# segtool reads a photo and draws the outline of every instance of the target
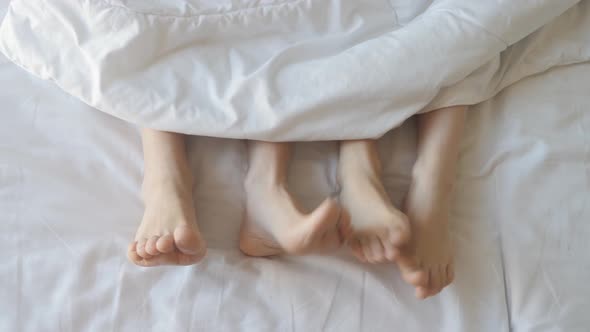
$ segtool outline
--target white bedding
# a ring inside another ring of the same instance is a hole
[[[343,139],[379,137],[418,112],[436,107],[478,103],[496,93],[499,88],[523,77],[544,71],[553,66],[590,60],[589,37],[579,31],[590,31],[589,1],[569,0],[505,1],[418,0],[166,0],[14,0],[0,29],[0,50],[13,61],[37,76],[55,81],[62,89],[98,109],[136,124],[152,128],[204,136],[286,141]],[[517,42],[543,26],[542,31],[523,42]]]
[[[190,140],[191,164],[196,176],[196,205],[201,226],[212,250],[206,260],[198,266],[141,269],[126,261],[125,251],[143,212],[139,196],[142,166],[138,129],[70,98],[51,83],[36,79],[0,56],[0,252],[4,253],[0,269],[0,331],[452,331],[587,331],[589,326],[590,288],[590,253],[587,248],[590,231],[590,64],[571,65],[525,79],[470,111],[461,157],[452,226],[457,252],[457,280],[438,297],[423,302],[413,299],[413,290],[404,284],[394,266],[368,266],[357,263],[345,253],[326,257],[255,259],[242,256],[236,248],[237,231],[243,210],[241,183],[245,162],[243,142],[208,138]],[[294,191],[309,206],[338,189],[334,174],[336,146],[334,142],[298,144],[291,174]],[[412,121],[381,139],[380,149],[385,168],[384,180],[393,199],[399,203],[408,185],[408,171],[413,160],[414,127]]]
[[[139,192],[141,169],[140,144],[137,129],[68,97],[51,84],[33,78],[4,59],[0,66],[2,111],[0,117],[0,249],[4,257],[0,267],[0,329],[4,331],[182,331],[494,331],[587,331],[590,289],[583,286],[590,277],[590,256],[586,244],[590,234],[590,150],[590,101],[587,96],[590,64],[560,68],[524,81],[471,111],[461,159],[457,200],[453,213],[453,232],[457,245],[457,281],[439,296],[423,303],[412,298],[412,290],[402,283],[394,266],[362,266],[347,256],[267,259],[246,258],[239,253],[235,245],[242,208],[241,180],[244,162],[243,142],[214,139],[191,140],[191,160],[197,179],[196,205],[203,230],[212,249],[206,261],[196,267],[140,269],[125,260],[126,242],[131,239],[141,214]],[[335,147],[333,143],[298,144],[292,172],[294,190],[308,203],[317,203],[325,194],[337,190],[333,174]],[[408,169],[412,161],[413,128],[410,124],[380,140],[387,185],[394,200],[399,201],[407,186]]]

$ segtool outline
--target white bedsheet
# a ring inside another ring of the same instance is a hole
[[[243,257],[235,247],[243,205],[241,183],[245,163],[243,142],[204,138],[190,140],[191,164],[197,179],[195,187],[198,216],[211,250],[207,260],[195,267],[141,269],[126,261],[125,251],[141,216],[140,188],[142,161],[139,137],[136,128],[88,107],[47,82],[39,81],[0,57],[0,250],[3,254],[0,271],[0,331],[464,331],[588,331],[590,305],[590,254],[586,244],[590,236],[590,121],[590,63],[561,68],[524,80],[470,112],[461,158],[452,228],[457,250],[457,280],[439,296],[423,302],[414,299],[412,290],[406,286],[393,266],[369,266],[356,263],[347,253],[326,257],[259,259]],[[336,146],[334,142],[298,144],[291,173],[294,191],[309,207],[337,189],[334,173]],[[385,169],[384,180],[393,199],[399,203],[408,185],[408,171],[413,160],[414,127],[411,121],[379,142]]]
[[[91,109],[46,82],[37,80],[2,58],[0,66],[1,89],[0,140],[0,251],[4,254],[0,269],[0,331],[369,331],[492,331],[587,331],[590,289],[583,286],[590,277],[590,256],[586,244],[590,234],[590,101],[587,96],[590,65],[574,65],[524,80],[470,113],[461,159],[452,229],[457,245],[457,281],[438,297],[422,302],[416,300],[393,266],[368,266],[359,264],[345,254],[326,257],[255,259],[242,256],[235,246],[242,209],[241,183],[245,161],[243,142],[204,138],[191,140],[191,163],[196,176],[196,205],[202,229],[212,249],[205,262],[195,267],[141,269],[125,259],[126,242],[131,239],[142,213],[139,192],[142,162],[138,130],[103,113]],[[292,172],[294,191],[310,206],[337,189],[334,174],[336,143],[305,143],[297,146]],[[408,170],[413,160],[413,127],[411,122],[380,140],[380,147],[385,167],[385,179],[392,197],[398,203],[408,185]]]

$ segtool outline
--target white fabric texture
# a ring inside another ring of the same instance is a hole
[[[523,77],[541,72],[553,66],[584,61],[590,58],[587,35],[572,30],[567,24],[549,24],[579,0],[510,1],[410,0],[173,0],[169,1],[149,0],[14,0],[0,30],[0,49],[13,61],[38,76],[53,80],[64,90],[98,109],[139,125],[164,130],[207,136],[285,141],[290,140],[322,140],[378,137],[418,112],[452,104],[473,104],[487,99],[503,87]],[[584,24],[575,26],[583,32],[589,29],[587,4],[571,9],[561,20],[585,20]],[[550,28],[534,38],[507,48],[548,23]]]
[[[590,235],[590,102],[588,95],[590,64],[581,64],[553,70],[518,83],[470,111],[461,153],[456,201],[451,220],[456,249],[457,280],[437,297],[423,302],[413,299],[413,290],[403,283],[394,265],[372,266],[357,263],[345,253],[326,257],[253,259],[240,254],[236,245],[239,224],[243,215],[243,194],[241,187],[246,160],[244,142],[209,138],[192,138],[189,145],[192,169],[196,177],[195,202],[200,225],[211,248],[208,258],[199,266],[140,269],[127,261],[124,254],[142,215],[140,196],[142,161],[139,134],[135,127],[86,106],[49,83],[34,78],[0,56],[0,194],[0,281],[0,331],[329,331],[346,332],[433,331],[452,332],[553,331],[586,332],[589,325],[590,288],[584,286],[590,278],[590,254],[586,245]],[[337,150],[334,142],[297,144],[290,177],[295,193],[308,207],[319,203],[325,195],[338,191],[334,173]],[[406,191],[414,155],[414,124],[410,122],[379,140],[386,186],[397,205]]]
[[[196,177],[195,202],[201,227],[211,248],[208,258],[198,266],[141,269],[126,261],[125,249],[141,219],[140,185],[142,168],[141,145],[137,128],[86,106],[51,83],[34,78],[0,55],[0,251],[3,255],[0,270],[0,331],[323,331],[354,332],[358,331],[529,332],[561,331],[586,332],[590,323],[587,310],[590,306],[590,254],[586,245],[590,236],[590,99],[590,63],[555,68],[515,83],[470,111],[460,155],[457,193],[452,213],[452,235],[456,243],[457,281],[438,296],[424,302],[413,299],[413,290],[402,282],[395,266],[370,266],[357,263],[346,253],[324,257],[255,259],[240,255],[236,245],[239,223],[243,215],[243,193],[241,187],[246,160],[243,141],[193,137],[189,144],[191,167]],[[290,179],[296,195],[309,207],[319,203],[323,197],[338,190],[335,178],[336,142],[297,144]],[[415,124],[411,120],[378,141],[384,168],[384,183],[397,205],[407,190],[415,146]],[[588,47],[575,41],[587,35],[584,25],[588,10],[584,1],[574,14],[525,43],[522,50],[554,52],[569,61],[572,49]],[[563,49],[549,48],[544,41],[558,39]],[[572,38],[558,37],[551,31],[570,31]],[[500,81],[491,69],[486,77],[492,82]],[[523,51],[519,58],[529,64],[532,59]],[[507,65],[510,58],[502,57],[498,64]],[[0,2],[0,13],[4,14],[6,2]],[[519,77],[518,71],[506,76]]]

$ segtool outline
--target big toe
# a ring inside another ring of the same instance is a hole
[[[167,254],[173,252],[175,249],[174,238],[173,234],[167,234],[162,236],[157,240],[156,245],[157,250],[161,253]]]
[[[429,297],[431,292],[428,287],[417,287],[415,291],[415,294],[416,298],[423,300]]]
[[[414,257],[406,254],[401,254],[396,257],[396,262],[401,272],[403,279],[408,283],[416,287],[425,287],[429,285],[430,280],[430,276],[427,270],[422,269]]]
[[[410,271],[403,273],[403,279],[408,283],[416,287],[426,287],[429,283],[429,276],[427,272],[422,270],[417,270],[415,271]]]
[[[177,248],[180,252],[184,254],[193,256],[200,255],[204,255],[206,250],[204,243],[198,231],[190,226],[183,225],[176,228],[174,232],[174,242]]]
[[[436,288],[431,295],[435,295],[439,293],[446,287],[452,283],[453,279],[453,268],[452,264],[446,264],[448,265],[443,265],[438,268],[438,283]]]
[[[445,287],[449,285],[451,281],[448,277],[447,266],[435,267],[430,268],[429,277],[430,275],[428,286],[423,286],[417,287],[416,291],[416,295],[419,299],[423,299],[434,296],[441,292]]]
[[[447,265],[446,270],[447,285],[453,282],[454,280],[455,275],[454,272],[454,267],[453,263],[451,263]]]

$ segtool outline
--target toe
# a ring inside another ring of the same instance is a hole
[[[137,241],[135,241],[131,242],[128,246],[128,253],[136,253],[136,251]]]
[[[444,287],[443,283],[444,281],[441,274],[441,268],[437,266],[435,266],[431,268],[430,276],[431,275],[430,289],[429,296],[433,296],[439,293],[442,288],[443,287]]]
[[[368,237],[364,236],[359,239],[361,246],[362,252],[364,256],[369,263],[375,263],[374,257],[373,256],[373,252],[372,252],[370,239]]]
[[[449,284],[453,282],[454,280],[454,267],[452,263],[451,263],[447,265],[446,270],[447,284]]]
[[[428,271],[423,270],[418,263],[414,257],[406,254],[399,254],[396,258],[395,262],[396,262],[400,270],[405,281],[417,287],[422,286],[427,287],[429,283],[429,276]]]
[[[447,265],[441,265],[439,268],[439,273],[441,280],[440,290],[444,289],[444,288],[450,284],[449,280],[447,276]]]
[[[202,255],[187,255],[180,252],[175,252],[168,254],[162,254],[155,256],[150,259],[144,259],[140,260],[137,264],[144,267],[162,266],[169,265],[181,265],[183,266],[195,264],[202,260],[204,254]]]
[[[429,293],[429,289],[425,287],[417,287],[415,293],[416,298],[420,299],[422,300],[427,298]]]
[[[415,271],[407,272],[402,275],[403,279],[408,283],[416,287],[425,287],[427,286],[429,282],[428,277],[428,273],[425,271],[421,270],[417,270]]]
[[[366,257],[365,256],[361,249],[360,251],[353,251],[353,255],[361,262],[363,263],[367,263],[368,261]]]
[[[174,236],[171,234],[166,234],[168,235],[161,236],[156,243],[156,247],[160,253],[164,253],[165,254],[173,252],[175,249],[174,240]]]
[[[144,267],[152,267],[156,266],[173,265],[179,265],[175,260],[175,259],[174,255],[157,255],[150,259],[142,259],[136,262],[137,265]]]
[[[369,237],[370,245],[370,247],[372,254],[373,259],[375,263],[382,262],[384,261],[385,255],[385,250],[382,244],[380,239],[375,235]]]
[[[357,239],[351,239],[348,243],[349,246],[352,251],[352,253],[359,261],[363,262],[363,263],[367,261],[363,252],[360,241]]]
[[[136,252],[137,241],[135,241],[130,244],[129,243],[127,255],[129,260],[134,263],[137,264],[141,261],[144,259],[142,257],[138,255],[137,250]]]
[[[359,239],[355,238],[350,241],[349,244],[353,254],[359,261],[364,262],[362,263],[367,262],[367,260],[363,252],[363,250],[360,242]]]
[[[419,299],[424,299],[428,298],[431,291],[432,290],[433,278],[430,270],[424,270],[425,273],[427,277],[427,281],[425,285],[419,286],[416,289],[416,297]]]
[[[430,280],[429,287],[425,288],[426,292],[424,294],[424,298],[431,297],[437,295],[445,286],[444,281],[445,283],[446,277],[441,273],[444,271],[443,268],[433,267],[430,271]]]
[[[341,211],[338,228],[339,232],[339,235],[342,241],[343,242],[347,241],[353,233],[353,228],[352,230],[350,215],[347,210],[342,208]]]
[[[201,240],[200,235],[193,228],[189,226],[184,225],[176,228],[174,232],[174,242],[179,251],[187,255],[198,255],[202,253],[204,247]]]
[[[159,236],[154,236],[147,240],[145,247],[145,251],[150,255],[155,256],[159,254],[161,254],[160,253],[157,248],[157,246],[156,244],[159,238]]]
[[[441,281],[441,291],[450,284],[452,280],[449,278],[448,273],[448,264],[444,265],[441,265],[440,269]]]
[[[384,260],[391,261],[395,261],[395,260],[399,255],[399,249],[396,247],[389,241],[387,236],[381,236],[379,238],[383,247],[384,253]]]
[[[436,293],[440,293],[443,289],[449,285],[451,281],[448,277],[448,265],[441,265],[439,269],[440,281],[440,287]]]
[[[400,251],[396,248],[387,244],[390,244],[386,242],[382,242],[383,246],[384,244],[385,255],[385,259],[390,262],[395,262],[398,257],[399,257],[400,253]]]
[[[148,259],[152,257],[152,255],[148,254],[145,249],[147,241],[147,239],[146,238],[142,238],[137,241],[136,250],[137,254],[143,258],[146,259]]]

